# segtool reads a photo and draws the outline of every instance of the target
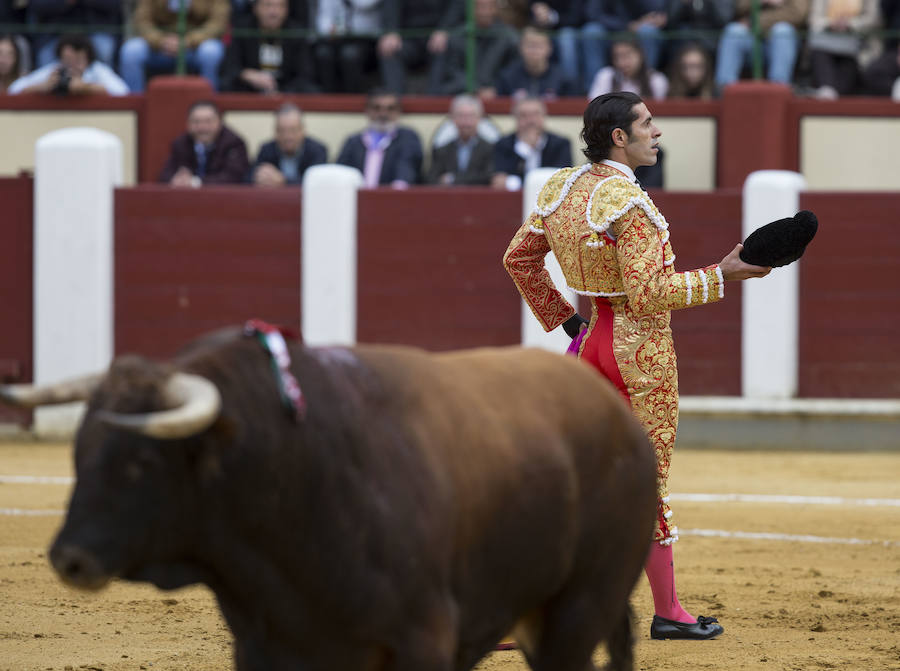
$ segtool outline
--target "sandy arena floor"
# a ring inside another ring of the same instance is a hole
[[[655,642],[648,637],[651,603],[647,582],[642,579],[632,599],[641,626],[636,653],[639,669],[682,670],[900,670],[900,454],[729,453],[682,450],[676,453],[670,480],[677,523],[683,534],[675,552],[681,600],[692,613],[718,616],[727,633],[711,642]],[[83,594],[61,585],[48,565],[45,552],[60,523],[70,485],[16,480],[7,476],[71,476],[69,445],[0,444],[0,671],[101,669],[107,671],[158,669],[220,670],[231,666],[230,635],[205,587],[164,593],[148,586],[117,583],[99,594]],[[486,671],[523,671],[527,668],[517,651],[493,653],[478,668]],[[743,501],[697,500],[699,494],[775,495],[774,499],[751,498]],[[740,538],[723,537],[725,532],[742,534]],[[823,500],[787,497],[833,497]]]

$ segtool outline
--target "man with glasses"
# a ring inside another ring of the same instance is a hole
[[[336,163],[357,168],[363,173],[365,187],[372,188],[382,185],[389,185],[395,188],[405,188],[410,185],[420,183],[423,158],[422,142],[414,129],[397,124],[401,113],[400,99],[397,94],[381,89],[375,89],[367,97],[366,114],[369,120],[366,129],[349,137],[345,142]]]

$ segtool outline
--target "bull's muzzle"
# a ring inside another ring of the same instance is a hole
[[[102,588],[109,582],[110,576],[106,574],[101,563],[95,555],[77,545],[56,543],[50,550],[50,561],[56,571],[64,582],[76,588],[88,590],[98,590]]]

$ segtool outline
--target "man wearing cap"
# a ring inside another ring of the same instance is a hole
[[[655,614],[651,628],[651,638],[710,639],[724,631],[714,618],[695,617],[681,607],[675,588],[672,543],[679,539],[668,502],[667,477],[675,440],[678,416],[677,367],[670,326],[670,311],[715,302],[724,298],[725,282],[765,276],[771,268],[747,264],[739,258],[740,243],[719,263],[684,272],[674,271],[675,256],[665,218],[634,178],[635,167],[656,164],[660,132],[640,96],[618,91],[594,98],[585,110],[582,137],[589,162],[579,168],[565,168],[554,173],[540,192],[536,206],[510,243],[503,262],[535,316],[547,332],[561,325],[574,340],[570,351],[597,368],[618,389],[644,427],[656,452],[658,471],[658,517],[645,569],[653,594]],[[557,290],[544,266],[544,256],[553,249],[571,290],[591,298],[593,316],[587,323]]]

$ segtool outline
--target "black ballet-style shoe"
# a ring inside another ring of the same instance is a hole
[[[698,616],[696,623],[684,623],[664,618],[654,614],[650,631],[651,638],[657,640],[671,639],[702,640],[712,639],[722,634],[724,630],[715,617]]]

